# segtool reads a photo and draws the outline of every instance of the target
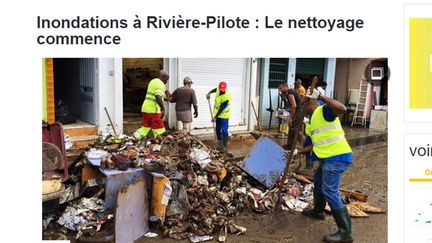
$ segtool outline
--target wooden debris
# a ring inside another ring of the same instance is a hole
[[[340,193],[344,195],[349,197],[350,198],[356,200],[354,201],[359,201],[366,202],[368,198],[368,195],[364,194],[360,192],[353,191],[342,189],[340,189]]]
[[[311,181],[304,176],[302,175],[293,174],[293,177],[297,180],[303,183],[310,184],[313,182]]]
[[[368,217],[369,217],[369,215],[357,207],[355,206],[357,205],[349,204],[345,206],[347,207],[347,208],[351,217],[361,218]]]
[[[367,203],[363,202],[352,202],[350,205],[354,206],[359,209],[367,213],[384,213],[387,211],[383,209],[377,207],[371,206]]]

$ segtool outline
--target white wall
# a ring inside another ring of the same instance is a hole
[[[325,95],[329,97],[333,98],[334,94],[335,87],[334,86],[335,82],[336,68],[336,58],[327,58],[325,62],[324,79],[327,83],[327,86]]]
[[[296,68],[296,58],[289,58],[288,69],[288,85],[294,85],[295,80]]]
[[[122,82],[122,58],[98,58],[98,83],[97,96],[98,104],[97,108],[98,116],[98,131],[104,131],[108,127],[110,127],[110,123],[107,115],[104,109],[106,107],[117,132],[119,134],[123,132],[123,115]]]

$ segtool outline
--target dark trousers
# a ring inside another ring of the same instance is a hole
[[[290,150],[295,148],[291,147],[295,145],[295,140],[294,142],[295,137],[294,137],[297,132],[301,132],[301,129],[303,125],[303,113],[302,109],[297,109],[295,116],[292,120],[292,124],[289,128],[287,143],[287,148]]]
[[[222,141],[223,137],[228,137],[228,131],[229,123],[229,119],[217,118],[216,119],[216,129],[217,139]]]

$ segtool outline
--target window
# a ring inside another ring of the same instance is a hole
[[[277,88],[280,84],[285,83],[287,82],[288,72],[288,63],[289,59],[287,58],[270,58],[269,77],[269,88]]]

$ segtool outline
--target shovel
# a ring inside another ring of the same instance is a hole
[[[214,134],[215,146],[217,143],[217,137],[216,133],[215,126],[213,118],[212,117],[212,123]],[[213,117],[212,113],[213,115],[213,113],[210,102],[210,99],[207,99],[209,107],[210,113],[210,115]]]

